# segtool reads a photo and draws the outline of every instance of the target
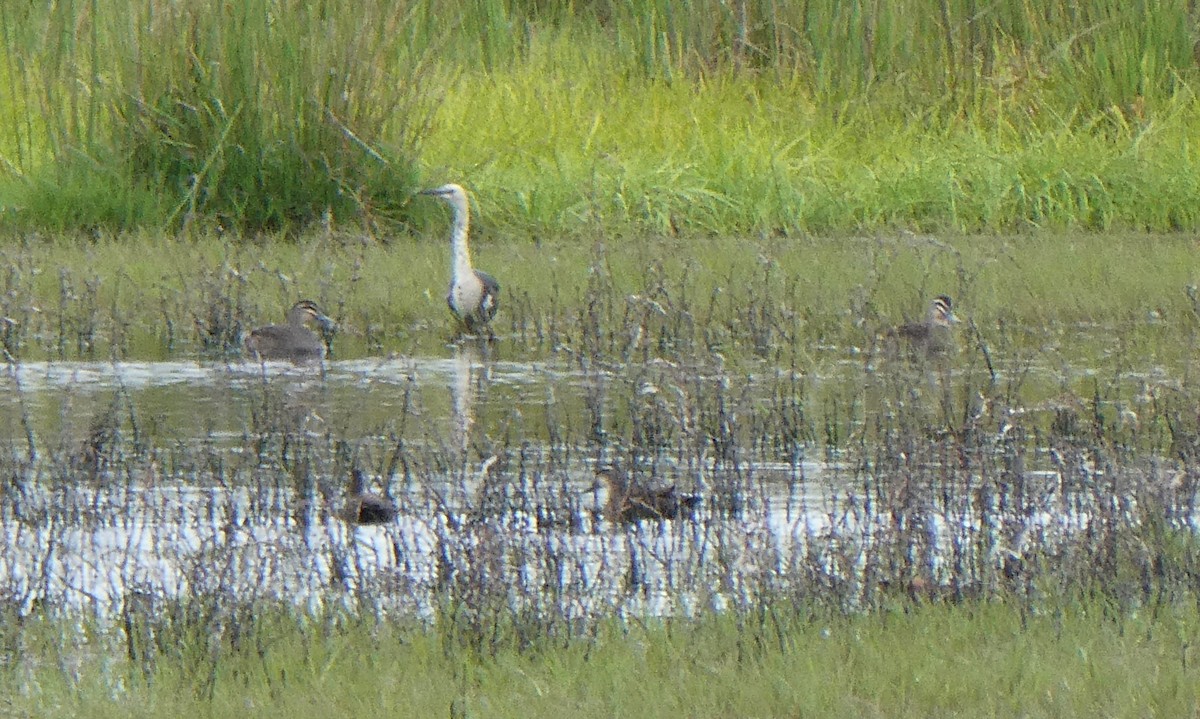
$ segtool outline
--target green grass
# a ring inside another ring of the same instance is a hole
[[[717,349],[733,360],[756,351],[745,320],[752,311],[771,318],[776,351],[809,353],[820,342],[860,347],[872,330],[919,315],[931,295],[948,292],[985,343],[1011,351],[1070,356],[1090,334],[1128,344],[1111,360],[1188,367],[1200,320],[1188,289],[1199,282],[1190,238],[1113,233],[1100,242],[1088,235],[962,236],[939,240],[911,235],[809,239],[660,238],[572,239],[548,238],[540,243],[504,242],[485,207],[484,228],[473,243],[476,264],[501,279],[504,304],[495,326],[509,350],[531,359],[564,348],[580,350],[590,308],[603,307],[603,332],[621,333],[627,312],[644,312],[639,296],[655,298],[664,309],[663,322],[691,316],[695,324],[675,350],[683,355]],[[4,345],[17,358],[157,358],[236,349],[236,331],[280,320],[286,308],[301,296],[316,300],[339,322],[338,358],[393,352],[412,354],[438,353],[454,329],[443,301],[449,271],[443,214],[413,238],[381,243],[341,234],[307,234],[295,242],[240,243],[214,236],[167,241],[150,232],[72,243],[30,242],[0,250],[6,265],[0,311],[11,320]],[[213,344],[208,330],[223,332],[227,345]]]
[[[196,225],[255,230],[293,229],[328,218],[362,217],[367,206],[383,216],[403,202],[413,185],[413,146],[431,111],[421,94],[407,87],[422,83],[424,68],[396,33],[413,21],[409,10],[390,3],[356,5],[353,13],[315,3],[256,1],[234,6],[213,2],[184,6],[155,2],[133,5],[94,0],[49,9],[9,8],[0,18],[8,43],[5,70],[17,89],[7,100],[6,114],[12,121],[4,152],[16,155],[6,203],[21,225],[54,228],[134,227],[185,228]]]
[[[1032,119],[1008,97],[990,97],[971,116],[943,118],[888,98],[837,113],[809,98],[799,84],[772,78],[715,78],[707,82],[669,84],[592,70],[585,51],[565,40],[522,63],[484,76],[464,76],[443,101],[422,154],[431,176],[464,179],[505,230],[537,236],[609,232],[697,235],[743,233],[788,235],[902,227],[923,230],[973,231],[1069,227],[1171,229],[1195,226],[1199,185],[1193,180],[1197,159],[1190,138],[1194,136],[1195,101],[1185,94],[1168,101],[1152,121],[1128,123],[1117,112],[1088,119],[1040,107]]]
[[[887,229],[982,231],[1057,228],[1172,230],[1197,227],[1196,80],[1192,10],[1181,0],[1154,5],[1098,0],[1043,11],[1013,0],[981,6],[974,0],[942,0],[934,13],[926,3],[782,4],[766,0],[552,4],[511,0],[418,0],[412,3],[262,0],[230,7],[214,0],[189,4],[80,1],[0,10],[5,51],[0,60],[0,203],[0,226],[66,231],[103,229],[293,231],[328,221],[368,231],[407,232],[414,219],[408,197],[419,181],[459,180],[473,189],[489,220],[510,236],[671,235],[822,233]]]
[[[131,667],[110,634],[92,634],[80,643],[64,640],[55,622],[27,627],[24,651],[4,667],[5,711],[16,715],[148,717],[246,714],[297,718],[359,714],[486,717],[731,716],[1027,716],[1032,717],[1191,716],[1200,702],[1195,646],[1200,620],[1193,606],[1123,615],[1111,613],[1100,599],[1030,615],[1001,604],[920,606],[850,617],[800,617],[785,609],[739,620],[729,616],[605,625],[595,638],[556,642],[525,651],[504,648],[484,657],[443,641],[435,631],[389,625],[322,627],[311,622],[274,621],[247,635],[241,648],[209,646],[215,661],[176,658],[164,651],[148,675]]]

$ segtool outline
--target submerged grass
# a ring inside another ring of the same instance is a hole
[[[64,647],[53,621],[29,630],[24,651],[3,670],[7,712],[48,717],[81,715],[150,717],[248,712],[258,716],[331,716],[369,711],[417,716],[500,717],[607,716],[840,716],[1019,715],[1033,717],[1191,715],[1199,702],[1194,640],[1200,626],[1194,606],[1138,616],[1112,616],[1102,601],[1090,600],[1030,616],[999,603],[947,607],[912,605],[870,616],[804,617],[787,608],[769,611],[761,624],[750,624],[727,617],[604,626],[592,640],[530,652],[503,651],[486,659],[445,653],[435,631],[390,626],[318,625],[311,620],[263,622],[240,646],[228,646],[214,678],[200,673],[184,658],[162,657],[148,676],[117,654],[101,662],[86,657],[107,654],[109,638],[102,630],[84,644]]]
[[[562,352],[611,358],[622,356],[619,337],[650,320],[660,341],[651,355],[677,359],[720,351],[731,361],[757,356],[802,357],[801,367],[809,366],[818,347],[863,348],[877,330],[919,316],[931,296],[947,292],[966,321],[964,341],[1049,356],[1098,359],[1101,346],[1123,342],[1122,357],[1137,367],[1149,359],[1184,368],[1200,323],[1193,241],[1183,236],[1111,235],[1101,244],[1087,235],[963,236],[941,239],[909,234],[794,239],[548,238],[540,243],[504,245],[494,229],[485,229],[475,238],[475,264],[497,276],[503,285],[502,310],[495,323],[501,354],[531,358]],[[45,243],[34,237],[0,251],[9,268],[2,278],[3,345],[14,359],[146,359],[177,355],[219,357],[238,352],[240,334],[249,328],[282,320],[284,310],[302,296],[315,300],[339,322],[336,358],[395,352],[415,355],[436,353],[452,336],[453,327],[444,305],[449,255],[440,219],[417,238],[381,243],[335,232],[306,235],[296,242],[239,243],[217,236],[168,241],[150,232],[89,241]]]
[[[324,382],[312,375],[199,368],[214,396],[201,399],[190,387],[39,381],[32,357],[140,356],[138,336],[156,353],[223,356],[241,329],[307,295],[325,303],[365,354],[442,345],[450,333],[442,296],[446,241],[380,244],[330,234],[258,247],[215,237],[164,242],[154,235],[13,247],[3,294],[8,363],[0,521],[14,539],[0,558],[0,682],[10,682],[13,708],[34,714],[123,713],[334,712],[374,705],[458,716],[574,714],[912,714],[1138,714],[1144,704],[1175,714],[1195,704],[1192,651],[1200,548],[1193,530],[1200,449],[1194,352],[1199,308],[1186,239],[1119,235],[1098,252],[1070,236],[935,239],[912,235],[796,241],[655,239],[617,253],[599,243],[545,242],[516,259],[491,255],[486,231],[476,255],[509,292],[494,346],[456,345],[452,374],[423,383],[386,362]],[[612,459],[704,498],[696,520],[617,527],[596,519],[590,470]],[[876,338],[945,290],[964,319],[962,353],[923,365],[892,356]],[[349,467],[366,468],[400,508],[396,524],[359,531],[332,518]],[[506,387],[504,358],[561,357]]]

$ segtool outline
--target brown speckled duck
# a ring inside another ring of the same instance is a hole
[[[632,479],[626,471],[616,465],[606,465],[597,470],[596,475],[608,485],[608,497],[603,511],[605,518],[614,523],[631,523],[646,519],[660,520],[667,519],[692,519],[701,500],[700,496],[680,493],[674,485],[663,488],[651,488]]]

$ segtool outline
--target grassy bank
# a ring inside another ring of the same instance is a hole
[[[1192,144],[1198,107],[1189,89],[1164,101],[1150,118],[1126,118],[1116,107],[1088,115],[1051,106],[1052,98],[988,94],[972,112],[943,114],[897,96],[871,97],[834,109],[811,97],[796,79],[724,76],[701,82],[668,84],[590,69],[578,46],[564,39],[519,65],[483,76],[466,75],[450,88],[422,153],[430,177],[465,178],[496,225],[510,235],[590,235],[600,230],[692,236],[739,233],[782,235],[906,228],[933,231],[1135,228],[1162,231],[1196,227],[1200,183],[1193,180],[1199,161]]]
[[[718,351],[732,361],[753,356],[798,357],[801,368],[812,368],[818,346],[833,347],[841,359],[891,324],[919,316],[931,295],[951,293],[966,324],[960,334],[968,351],[982,344],[1002,356],[1069,357],[1072,363],[1113,362],[1188,368],[1198,327],[1194,245],[1188,238],[1113,233],[1100,242],[1081,234],[936,239],[912,235],[810,239],[734,239],[613,238],[584,243],[552,237],[540,243],[509,243],[485,230],[474,245],[477,264],[496,275],[503,285],[503,309],[496,322],[500,352],[528,360],[564,350],[601,358],[620,356],[630,323],[646,324],[650,355],[678,359]],[[149,232],[80,243],[28,241],[0,251],[8,267],[0,309],[7,321],[0,336],[10,356],[20,359],[142,359],[175,356],[220,358],[241,351],[240,336],[250,328],[280,320],[285,309],[300,296],[316,300],[339,322],[334,356],[344,359],[370,354],[437,354],[454,333],[443,297],[449,272],[444,226],[429,225],[413,239],[380,244],[344,234],[309,234],[295,242],[241,243],[213,235],[171,241]]]
[[[126,4],[95,0],[4,9],[0,21],[6,49],[0,63],[0,95],[3,225],[67,231],[102,228],[293,230],[328,221],[388,236],[404,232],[415,216],[409,193],[422,181],[461,180],[475,191],[491,226],[509,236],[592,236],[600,227],[622,235],[834,232],[894,227],[972,231],[1045,227],[1172,229],[1196,227],[1200,193],[1195,149],[1197,106],[1192,8],[1181,0],[1149,5],[1099,0],[1043,11],[1023,3],[943,0],[935,13],[919,2],[835,6],[698,0],[684,4],[596,2],[559,6],[513,1],[418,0],[410,3],[260,0],[231,8],[219,2]]]
[[[929,716],[933,715],[1061,717],[1191,715],[1199,703],[1194,642],[1200,627],[1194,606],[1127,616],[1111,613],[1102,600],[1093,600],[1030,616],[1002,604],[898,607],[872,616],[801,617],[786,609],[739,621],[731,617],[608,625],[593,638],[522,652],[505,648],[486,658],[444,643],[434,631],[391,626],[322,626],[288,620],[249,630],[239,645],[205,646],[192,637],[148,663],[131,663],[123,648],[101,632],[80,643],[64,642],[55,621],[27,628],[20,655],[12,656],[0,675],[6,693],[5,712],[15,715],[161,717],[248,713],[258,716],[314,717],[369,712],[410,716],[498,717],[607,716]]]

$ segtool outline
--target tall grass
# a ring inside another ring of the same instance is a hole
[[[174,228],[199,219],[229,229],[284,229],[329,218],[371,221],[376,215],[393,217],[407,198],[414,180],[416,147],[432,109],[425,92],[410,89],[428,80],[421,50],[406,46],[403,31],[412,22],[411,8],[383,2],[350,4],[269,1],[132,4],[94,0],[39,8],[9,9],[1,20],[13,42],[7,54],[9,74],[24,91],[8,105],[17,119],[15,145],[18,158],[27,158],[22,209],[51,227],[161,225]]]
[[[950,103],[954,109],[967,110],[992,87],[1046,83],[1054,84],[1068,103],[1092,110],[1131,105],[1140,97],[1172,92],[1178,70],[1193,68],[1194,7],[1181,1],[1158,4],[1104,0],[1044,7],[1015,0],[981,3],[976,0],[941,0],[936,4],[913,2],[782,3],[771,0],[696,0],[684,4],[649,0],[606,6],[609,28],[639,55],[648,74],[702,73],[730,65],[801,77],[807,92],[824,102],[868,101],[880,87],[901,90],[906,101],[924,106]]]
[[[655,232],[788,232],[894,226],[969,229],[1052,225],[1165,229],[1195,226],[1199,193],[1194,152],[1195,10],[1184,0],[1155,4],[1097,0],[1046,8],[1013,0],[984,4],[974,0],[829,3],[719,0],[549,3],[532,0],[413,0],[403,3],[275,0],[124,4],[107,0],[0,8],[4,44],[0,147],[9,173],[0,190],[10,224],[54,228],[211,225],[254,231],[334,221],[366,226],[407,219],[409,194],[419,174],[463,176],[524,234],[592,230],[598,225]]]
[[[1178,97],[1165,106],[1154,123],[1130,123],[1109,112],[1088,121],[1048,110],[1037,120],[998,96],[975,117],[936,119],[897,103],[835,115],[791,86],[764,79],[667,86],[635,78],[580,76],[587,61],[572,65],[562,49],[549,48],[528,62],[536,67],[465,79],[448,93],[423,155],[440,175],[468,177],[489,220],[508,235],[762,234],[891,229],[978,231],[1076,227],[1169,230],[1196,226],[1200,187],[1195,179],[1200,163],[1189,138],[1196,129],[1193,98]],[[479,117],[504,117],[504,123],[479,124]]]

